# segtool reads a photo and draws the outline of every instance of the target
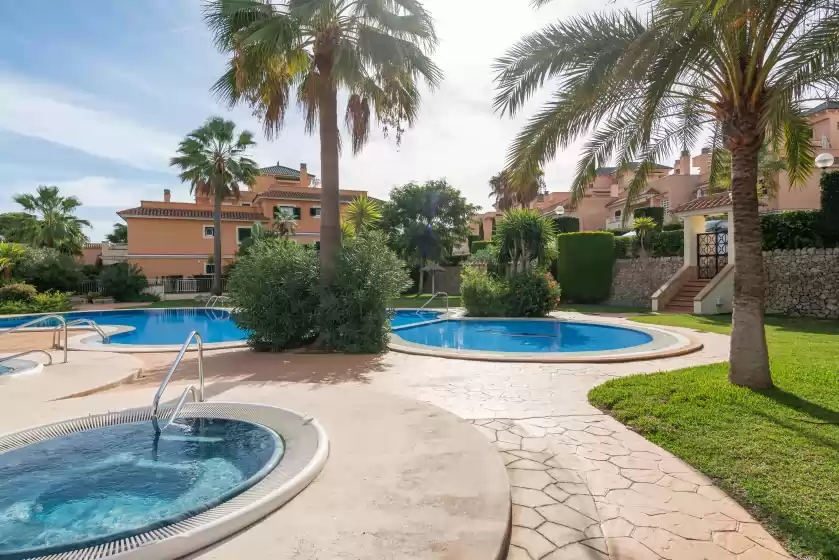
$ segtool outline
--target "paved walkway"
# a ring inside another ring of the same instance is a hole
[[[510,556],[511,560],[699,560],[769,560],[788,557],[783,548],[742,508],[691,467],[626,428],[587,403],[587,391],[605,381],[630,374],[672,370],[688,366],[725,361],[728,356],[728,337],[709,333],[691,333],[705,345],[699,352],[676,358],[619,364],[524,364],[465,361],[391,353],[375,356],[253,353],[247,350],[206,352],[205,369],[210,397],[235,386],[259,387],[279,391],[324,385],[363,385],[437,405],[473,422],[499,450],[508,470],[514,506]],[[120,390],[156,387],[174,357],[170,354],[134,355],[144,363],[143,378]],[[195,356],[188,356],[177,374],[178,379],[196,379]],[[618,325],[628,323],[623,319],[603,319]]]

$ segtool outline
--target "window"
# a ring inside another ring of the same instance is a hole
[[[321,214],[321,208],[319,207],[311,207],[310,210],[310,216],[316,218],[320,218]]]
[[[299,207],[291,206],[275,206],[275,214],[282,212],[286,213],[292,216],[294,220],[300,220],[301,216],[301,210]]]
[[[665,216],[670,213],[670,203],[669,198],[663,200],[661,205],[663,209]]]
[[[204,225],[203,228],[203,237],[206,239],[210,239],[214,237],[214,226],[210,225]]]
[[[244,202],[240,205],[245,206],[251,206],[251,203],[247,202]]]
[[[215,268],[215,267],[214,263],[205,263],[204,266],[204,274],[205,274],[209,275],[214,274]]]
[[[237,229],[237,244],[241,244],[245,239],[249,239],[252,234],[251,228],[246,226],[238,226]]]
[[[621,217],[622,213],[619,209],[617,212],[616,210],[614,217],[616,218],[614,219],[619,219]]]

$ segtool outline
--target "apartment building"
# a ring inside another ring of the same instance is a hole
[[[194,202],[180,203],[171,201],[171,194],[168,189],[163,192],[163,201],[141,201],[140,206],[118,212],[128,225],[127,260],[141,267],[148,278],[213,274],[215,264],[212,259],[215,230],[213,222],[213,200],[204,194],[196,194]],[[222,253],[222,267],[234,260],[240,243],[249,236],[252,224],[261,223],[270,229],[276,212],[284,211],[293,216],[296,223],[296,233],[292,238],[300,243],[314,244],[320,241],[321,190],[314,176],[309,174],[305,163],[295,169],[278,164],[263,168],[252,189],[242,191],[239,199],[224,199],[221,219]],[[340,200],[342,208],[367,191],[341,189]]]

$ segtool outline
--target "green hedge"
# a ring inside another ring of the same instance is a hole
[[[788,211],[761,216],[762,246],[764,251],[832,246],[835,242],[830,239],[830,233],[826,229],[822,211]]]
[[[580,232],[563,234],[557,237],[559,256],[557,266],[558,280],[561,286],[564,299],[573,303],[598,303],[606,300],[610,295],[614,254],[614,237],[612,233],[604,232]]]
[[[682,231],[684,228],[684,224],[681,222],[676,223],[666,224],[662,226],[662,230],[665,231],[675,231],[677,230]]]
[[[471,254],[474,254],[481,250],[486,248],[491,245],[491,241],[473,241],[471,248]]]
[[[555,225],[557,233],[563,233],[580,232],[580,223],[578,218],[571,216],[562,216],[554,218]]]
[[[664,220],[664,207],[642,207],[634,209],[634,218],[648,217],[653,219],[657,225],[657,230],[661,230]]]
[[[826,244],[833,246],[839,245],[839,170],[822,174],[820,179],[821,197],[821,207],[824,235]]]
[[[653,232],[650,244],[651,252],[654,257],[662,257],[683,256],[684,252],[684,234],[683,230],[676,230],[674,231],[667,231]]]

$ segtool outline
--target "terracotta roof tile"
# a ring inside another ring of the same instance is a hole
[[[305,191],[298,191],[275,189],[271,189],[257,195],[257,198],[267,198],[290,199],[321,201],[321,196],[320,189],[312,189]],[[356,197],[351,195],[340,195],[340,202],[351,202]]]
[[[732,205],[731,192],[728,191],[694,199],[671,209],[671,214],[701,210],[708,210]]]
[[[124,217],[129,216],[176,218],[197,219],[213,219],[213,211],[210,209],[195,209],[173,208],[149,207],[142,206],[121,211],[116,214]],[[265,220],[263,214],[250,211],[240,211],[222,210],[222,219],[227,220],[235,220],[252,221]]]

